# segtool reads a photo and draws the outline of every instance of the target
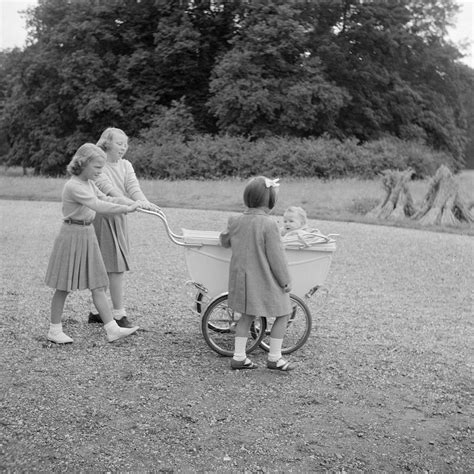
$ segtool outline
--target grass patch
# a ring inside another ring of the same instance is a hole
[[[410,220],[391,222],[368,218],[364,215],[385,197],[385,192],[380,180],[340,179],[328,181],[316,179],[284,179],[281,184],[280,196],[275,211],[275,215],[282,215],[284,209],[290,205],[297,205],[305,208],[309,217],[315,219],[356,222],[415,228],[425,228]],[[150,200],[163,207],[211,210],[238,211],[242,209],[242,194],[246,181],[238,179],[230,179],[217,181],[199,180],[173,181],[155,180],[140,180],[143,191]],[[29,176],[22,176],[19,169],[4,170],[0,175],[0,198],[9,199],[59,201],[65,178],[49,178]],[[474,172],[464,172],[457,177],[460,188],[467,202],[474,202]],[[411,181],[409,188],[416,206],[420,205],[429,188],[429,180]],[[473,226],[460,225],[452,228],[433,226],[429,230],[474,234]]]

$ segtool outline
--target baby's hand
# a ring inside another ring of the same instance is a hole
[[[133,212],[138,208],[140,207],[140,202],[138,201],[136,202],[134,202],[134,203],[127,206],[128,210],[127,212]]]
[[[291,291],[291,286],[289,285],[285,285],[285,287],[283,288],[286,293],[290,293]]]

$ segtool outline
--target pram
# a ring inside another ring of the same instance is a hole
[[[201,330],[206,343],[215,351],[224,356],[233,356],[235,327],[240,315],[228,307],[228,278],[231,250],[220,245],[219,236],[220,232],[182,229],[182,235],[175,234],[170,228],[165,214],[161,211],[152,211],[140,209],[141,212],[156,216],[161,220],[171,241],[184,248],[186,263],[191,282],[197,290],[194,305],[196,312],[201,316]],[[328,273],[336,246],[336,242],[332,237],[337,234],[321,235],[310,246],[295,242],[285,246],[292,283],[292,292],[290,296],[293,309],[284,338],[282,353],[287,354],[295,351],[305,344],[311,332],[312,326],[312,317],[305,300],[322,288]],[[256,317],[252,324],[247,346],[247,354],[259,347],[268,352],[269,346],[270,321],[265,317]]]

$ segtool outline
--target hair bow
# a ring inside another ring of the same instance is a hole
[[[266,189],[267,188],[273,187],[277,187],[281,184],[278,183],[279,179],[279,178],[274,179],[264,178],[265,182]]]

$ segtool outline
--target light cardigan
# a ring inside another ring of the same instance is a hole
[[[126,213],[128,208],[125,204],[123,198],[118,198],[108,197],[98,189],[92,181],[84,181],[76,176],[72,176],[65,184],[62,193],[62,212],[65,219],[92,221],[94,219],[96,212],[104,214],[115,214]]]
[[[229,292],[228,303],[229,307],[238,312],[256,316],[283,316],[291,313],[291,307],[289,295],[284,288],[291,283],[285,252],[283,248],[279,231],[277,224],[264,208],[249,209],[239,216],[229,218],[227,230],[220,235],[221,244],[225,247],[231,247],[232,251],[229,273]]]
[[[104,194],[109,195],[112,190],[118,190],[122,196],[127,197],[135,201],[147,201],[147,200],[141,189],[132,165],[127,159],[120,159],[116,162],[111,162],[107,161],[100,176],[95,181],[96,185]]]

